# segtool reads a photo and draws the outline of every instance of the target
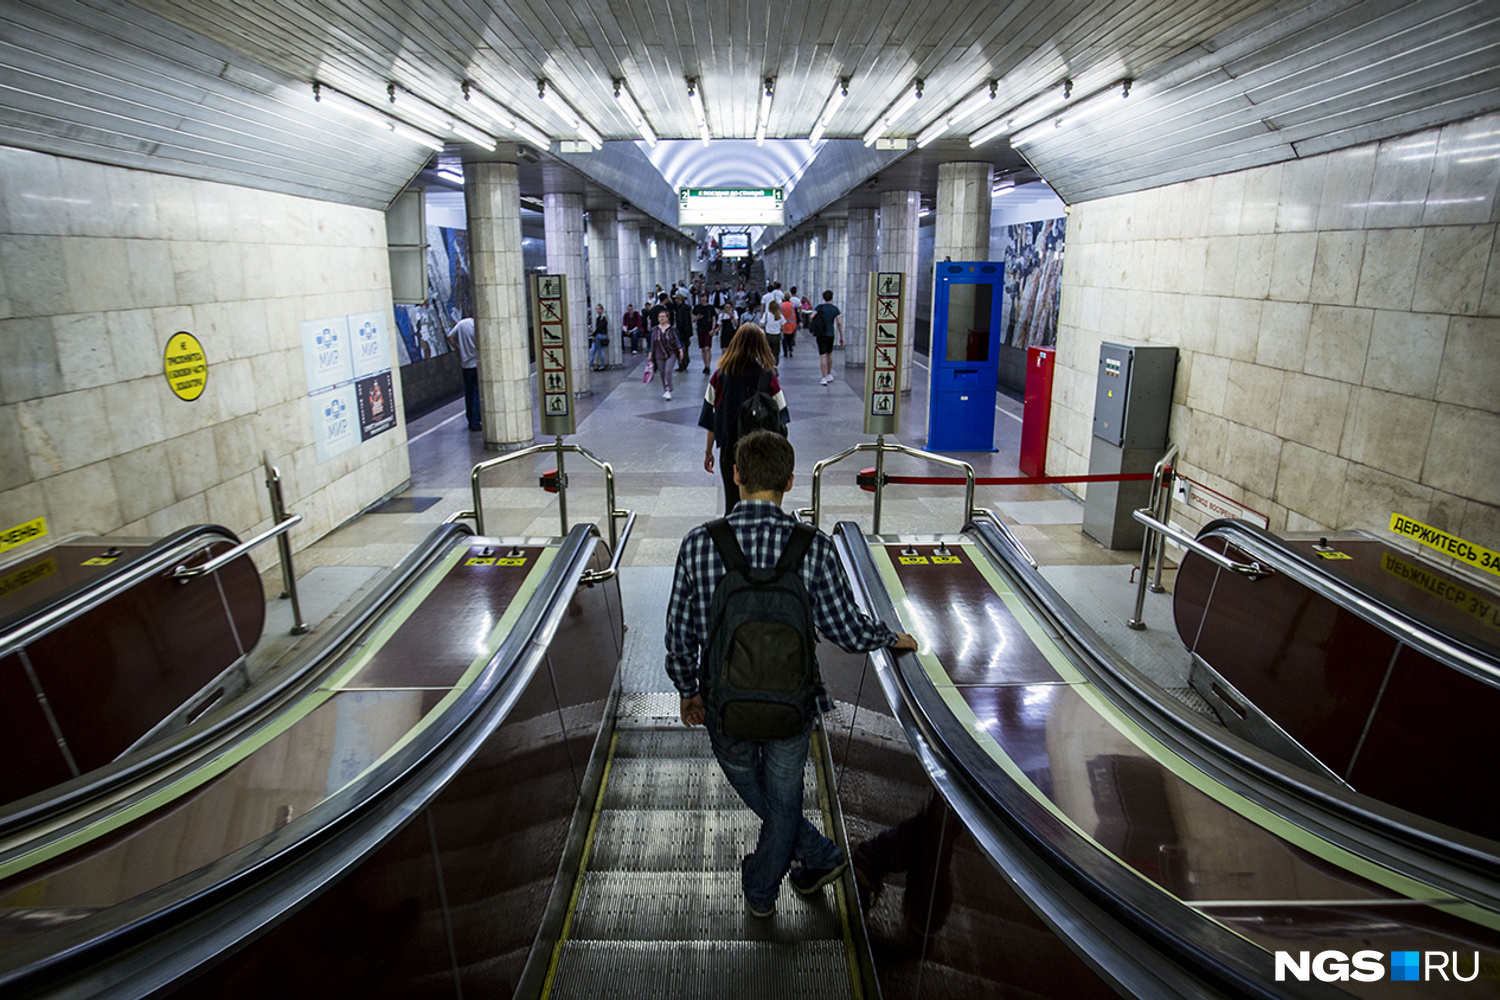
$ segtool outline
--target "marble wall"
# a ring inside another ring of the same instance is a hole
[[[1072,206],[1063,283],[1048,473],[1086,472],[1099,342],[1109,340],[1176,344],[1181,352],[1169,430],[1185,474],[1268,514],[1272,530],[1363,529],[1384,533],[1393,511],[1451,531],[1491,548],[1500,548],[1500,170],[1500,117],[1492,115],[1386,142]],[[1197,527],[1195,512],[1181,512],[1182,522]]]
[[[296,546],[306,545],[410,478],[404,424],[322,464],[316,458],[300,330],[303,320],[380,310],[392,321],[384,215],[377,211],[0,147],[0,526],[9,527],[43,515],[54,537],[74,532],[158,536],[194,523],[217,522],[245,536],[271,523],[260,458],[264,449],[281,468],[288,507],[306,519],[290,533]],[[210,370],[204,395],[189,403],[172,396],[162,370],[167,337],[179,330],[192,332],[204,346]],[[275,561],[275,546],[263,546],[261,565]],[[393,332],[388,356],[397,357]]]

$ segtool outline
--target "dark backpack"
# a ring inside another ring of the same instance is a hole
[[[808,324],[809,332],[815,336],[821,336],[825,334],[826,330],[826,323],[824,319],[822,308],[820,307],[813,312]]]
[[[715,589],[710,607],[708,635],[701,664],[706,709],[719,732],[733,738],[760,741],[787,739],[801,733],[815,713],[818,674],[814,651],[815,634],[811,602],[799,569],[817,530],[806,524],[796,524],[774,568],[751,569],[727,519],[718,519],[705,525],[727,571]]]
[[[786,431],[781,419],[774,397],[770,395],[769,386],[772,375],[770,371],[761,371],[756,390],[741,403],[736,416],[736,440],[741,439],[755,430],[771,430],[786,436]]]

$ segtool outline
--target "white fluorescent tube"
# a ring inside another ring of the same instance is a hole
[[[637,129],[648,146],[654,147],[657,142],[657,137],[647,121],[639,107],[625,88],[625,80],[614,80],[615,88],[615,96],[627,118]]]
[[[837,109],[847,97],[848,78],[841,78],[838,86],[830,97],[818,119],[809,137],[810,143],[816,143],[821,139]]]
[[[517,135],[526,141],[542,149],[549,148],[551,140],[545,134],[525,120],[494,100],[474,86],[466,82],[463,87],[465,98],[477,112]]]
[[[929,125],[917,138],[917,148],[922,148],[938,138],[946,132],[950,126],[949,120],[945,117]]]
[[[314,99],[320,104],[378,126],[408,140],[434,150],[441,150],[444,144],[442,140],[424,131],[408,125],[382,112],[368,106],[326,85],[313,83]]]
[[[871,146],[897,119],[914,105],[922,96],[921,80],[915,82],[895,104],[876,120],[862,138],[865,146]]]
[[[388,84],[387,91],[389,102],[398,114],[403,114],[416,119],[426,127],[437,130],[447,130],[453,115],[443,111],[420,97],[393,84]]]
[[[498,142],[497,138],[472,127],[461,121],[455,119],[452,124],[452,132],[462,139],[487,150],[494,150]]]

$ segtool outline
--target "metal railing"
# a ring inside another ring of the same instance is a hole
[[[181,583],[186,583],[195,578],[213,573],[222,568],[271,538],[281,536],[293,526],[303,520],[302,515],[296,514],[290,516],[263,532],[237,545],[208,561],[196,566],[178,565],[171,574],[171,578]]]
[[[282,533],[277,539],[283,579],[283,591],[280,598],[290,598],[294,622],[288,633],[295,635],[305,634],[311,629],[302,616],[289,534]],[[263,451],[263,464],[266,474],[266,484],[269,495],[273,521],[278,523],[288,518],[282,493],[280,469],[271,463],[269,453]]]
[[[473,509],[456,513],[447,518],[449,522],[464,519],[474,520],[477,535],[486,535],[481,487],[481,476],[491,469],[519,459],[547,452],[555,453],[557,460],[556,472],[561,534],[566,535],[569,529],[566,498],[567,482],[564,466],[564,454],[577,453],[603,471],[605,482],[609,544],[614,552],[613,563],[617,565],[619,549],[616,521],[624,517],[633,526],[634,512],[617,509],[613,467],[580,446],[565,442],[559,435],[552,444],[535,445],[511,452],[475,465],[471,472],[471,484]]]
[[[857,453],[874,451],[876,455],[873,520],[872,534],[879,534],[884,486],[884,456],[888,453],[897,453],[923,459],[962,470],[966,478],[963,523],[967,524],[977,516],[987,516],[998,521],[989,510],[975,507],[975,471],[969,463],[902,445],[887,443],[881,434],[875,442],[862,442],[818,462],[814,467],[812,485],[812,507],[797,509],[796,516],[801,519],[808,520],[816,527],[820,527],[821,515],[821,491],[822,475],[825,469]]]

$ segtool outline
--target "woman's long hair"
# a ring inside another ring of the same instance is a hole
[[[764,331],[755,323],[744,323],[737,330],[731,339],[728,347],[721,356],[717,364],[718,369],[728,376],[737,376],[753,374],[758,370],[770,371],[776,367],[776,360],[771,351]]]

